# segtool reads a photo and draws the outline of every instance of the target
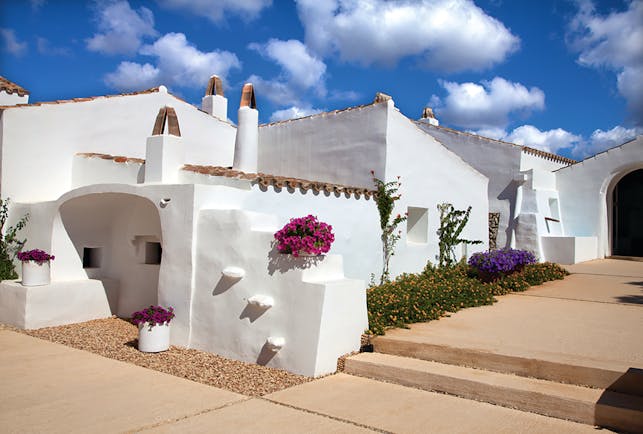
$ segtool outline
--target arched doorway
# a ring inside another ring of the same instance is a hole
[[[104,284],[112,313],[122,317],[129,317],[133,312],[158,303],[158,283],[162,252],[161,247],[162,240],[160,219],[158,211],[154,204],[146,198],[130,194],[120,193],[94,193],[70,199],[60,207],[60,216],[65,229],[79,257],[78,266],[82,263],[82,267],[88,278],[101,280]]]
[[[616,185],[613,190],[612,197],[612,255],[619,256],[639,256],[643,257],[643,169],[638,169],[624,176]]]

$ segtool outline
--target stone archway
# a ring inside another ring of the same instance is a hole
[[[633,171],[622,177],[614,187],[612,191],[612,212],[611,216],[612,226],[612,255],[619,256],[638,256],[643,257],[643,227],[641,223],[643,222],[643,169],[638,169]]]
[[[150,200],[136,195],[123,193],[92,193],[68,200],[60,206],[60,215],[62,223],[78,255],[84,271],[90,279],[100,279],[104,284],[112,313],[127,318],[135,311],[158,302],[158,283],[162,252],[162,233],[158,210]]]

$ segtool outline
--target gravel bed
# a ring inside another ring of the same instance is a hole
[[[8,329],[75,348],[176,376],[250,396],[260,396],[310,381],[312,378],[290,373],[286,371],[229,359],[207,352],[173,346],[167,351],[159,353],[143,353],[137,350],[138,328],[124,319],[113,317],[76,324],[32,330],[20,330],[0,323],[0,329]]]

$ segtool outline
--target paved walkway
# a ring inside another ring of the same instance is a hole
[[[410,432],[435,433],[596,432],[592,427],[482,403],[341,374],[327,377],[260,398],[251,398],[5,330],[0,330],[0,431],[10,433],[55,432],[242,432]],[[637,363],[643,359],[640,337],[643,323],[642,285],[643,279],[643,263],[597,261],[570,268],[584,274],[531,290],[525,294],[505,297],[495,306],[465,310],[450,318],[430,324],[441,327],[460,314],[487,312],[486,319],[496,317],[506,299],[522,300],[532,306],[523,312],[526,324],[539,324],[552,341],[559,342],[554,331],[581,320],[586,334],[591,336],[596,328],[604,330],[592,339],[579,335],[578,341],[595,343],[600,347],[590,351],[603,361]],[[553,315],[548,311],[557,304],[563,306],[587,305],[585,316],[569,315],[569,309],[557,309]],[[521,347],[506,334],[499,344]],[[561,345],[584,346],[565,338]],[[617,341],[617,345],[603,344],[602,340]]]

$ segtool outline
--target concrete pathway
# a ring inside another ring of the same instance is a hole
[[[590,433],[595,431],[592,427],[482,403],[341,374],[327,377],[260,398],[252,398],[197,383],[9,331],[0,330],[0,430],[4,433],[110,433],[115,432],[252,433],[344,433],[368,432],[431,433],[516,433]]]
[[[5,330],[0,330],[0,431],[8,433],[141,432],[329,432],[516,433],[567,433],[596,432],[592,427],[483,403],[342,374],[334,375],[259,398],[248,397]],[[643,324],[643,263],[606,260],[569,267],[575,274],[564,281],[549,283],[520,295],[508,295],[492,306],[464,310],[441,321],[415,325],[411,328],[435,339],[497,351],[532,353],[556,359],[564,358],[622,367],[630,366],[643,367],[643,347],[640,336]],[[409,333],[409,330],[397,330],[390,333]]]

